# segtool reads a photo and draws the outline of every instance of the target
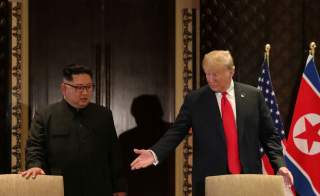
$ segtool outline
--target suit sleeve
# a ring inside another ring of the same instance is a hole
[[[125,175],[125,171],[122,159],[120,144],[118,140],[116,132],[112,115],[111,111],[110,110],[108,117],[108,124],[110,131],[111,144],[110,157],[111,173],[113,192],[126,192],[127,190],[127,181]]]
[[[156,144],[150,148],[150,149],[154,151],[157,156],[159,162],[162,162],[170,153],[172,151],[176,148],[186,135],[187,135],[188,131],[192,124],[192,117],[191,113],[192,109],[191,108],[192,104],[190,95],[187,95],[176,119],[172,126]]]
[[[28,169],[34,167],[39,167],[45,170],[46,168],[46,164],[45,166],[47,153],[46,152],[46,138],[47,138],[46,134],[47,134],[44,117],[44,113],[36,113],[31,125],[26,146],[26,169]]]
[[[261,92],[259,92],[259,98],[261,119],[260,128],[261,131],[260,136],[260,140],[263,148],[269,159],[275,173],[277,172],[280,167],[285,166],[285,164],[283,156],[283,151],[281,143],[281,139],[275,127],[269,110],[268,107],[265,102],[263,96]]]

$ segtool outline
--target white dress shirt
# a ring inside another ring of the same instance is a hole
[[[235,120],[236,122],[236,105],[235,100],[234,83],[232,79],[230,86],[227,90],[226,92],[227,94],[226,96],[232,107]],[[220,113],[222,116],[221,109],[221,105],[222,93],[218,92],[215,93],[217,99],[218,105],[219,107]]]

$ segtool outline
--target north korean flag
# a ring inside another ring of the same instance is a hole
[[[309,55],[301,81],[291,123],[290,130],[287,140],[286,151],[286,159],[287,165],[294,177],[294,184],[296,192],[303,196],[320,195],[320,80],[314,60],[313,56]]]

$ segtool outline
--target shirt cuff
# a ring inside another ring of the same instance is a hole
[[[159,162],[157,156],[154,152],[153,150],[147,150],[152,153],[154,160],[153,165],[156,165],[154,166],[158,165]]]

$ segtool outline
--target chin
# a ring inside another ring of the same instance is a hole
[[[90,103],[88,102],[86,103],[79,104],[79,108],[84,108]]]
[[[216,87],[210,86],[211,90],[215,91],[216,93],[218,90],[218,88]]]

